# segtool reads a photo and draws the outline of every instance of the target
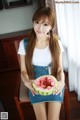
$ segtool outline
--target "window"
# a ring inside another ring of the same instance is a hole
[[[30,5],[32,5],[33,1],[32,3],[32,0],[3,0],[4,2],[5,9],[13,8],[18,7]]]

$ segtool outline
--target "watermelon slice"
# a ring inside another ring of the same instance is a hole
[[[50,95],[50,94],[54,93],[55,89],[56,91],[57,84],[57,80],[54,76],[50,75],[44,75],[44,76],[37,78],[32,85],[34,89],[38,94],[46,96],[46,95]]]

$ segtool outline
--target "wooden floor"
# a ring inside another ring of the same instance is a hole
[[[16,71],[12,71],[4,72],[0,73],[0,100],[2,103],[4,107],[4,109],[7,113],[8,112],[9,119],[7,120],[20,120],[19,115],[17,111],[15,103],[13,97],[14,99],[15,85],[16,85],[19,72],[19,70],[14,70]],[[80,120],[80,102],[77,101],[77,94],[76,96],[75,92],[69,92],[69,117],[70,119],[68,120]],[[33,109],[30,103],[26,104],[25,104],[22,106],[24,111],[25,119],[26,120],[36,120],[35,117]],[[62,119],[60,120],[64,120],[65,116],[64,111],[64,103],[62,106],[60,118]],[[66,76],[66,81],[67,79],[67,74]]]

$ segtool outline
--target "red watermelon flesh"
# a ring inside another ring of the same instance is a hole
[[[45,88],[49,89],[55,85],[55,80],[54,82],[51,78],[47,77],[42,77],[44,78],[41,78],[34,83],[39,87],[43,88],[47,89]]]

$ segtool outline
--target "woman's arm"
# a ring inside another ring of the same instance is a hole
[[[57,73],[57,79],[63,83],[65,83],[65,77],[63,69],[62,60],[62,53],[60,51],[59,59],[59,63]]]
[[[34,96],[34,94],[35,92],[32,86],[33,80],[29,80],[29,76],[28,76],[26,68],[25,55],[20,55],[20,65],[21,73],[21,77],[26,87],[28,87],[31,91]]]
[[[62,53],[60,53],[59,59],[59,63],[57,73],[58,86],[55,92],[56,95],[60,93],[61,96],[62,94],[62,89],[64,88],[65,84],[65,78],[63,70],[62,61]]]
[[[24,84],[29,81],[29,78],[27,73],[25,60],[25,55],[20,55],[20,65],[21,73],[21,77],[24,83]]]

